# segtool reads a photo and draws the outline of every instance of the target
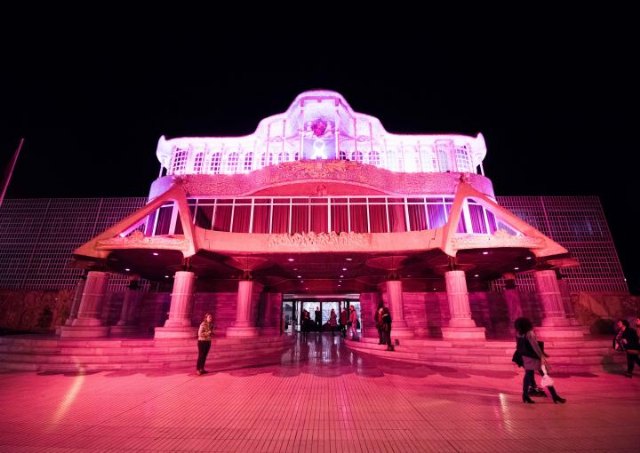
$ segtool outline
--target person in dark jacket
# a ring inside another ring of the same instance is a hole
[[[523,380],[523,388],[522,399],[524,403],[531,404],[535,402],[529,397],[529,389],[535,386],[534,375],[537,370],[542,376],[541,364],[547,365],[546,354],[542,351],[535,335],[531,321],[528,318],[522,317],[515,320],[514,325],[516,332],[516,342],[517,348],[523,357],[525,373]],[[554,403],[564,404],[567,400],[558,395],[554,386],[548,386],[547,388],[552,397]]]
[[[640,365],[640,358],[639,354],[640,350],[640,342],[636,330],[630,327],[629,322],[625,319],[619,319],[617,323],[618,332],[614,338],[614,349],[625,352],[627,361],[627,370],[624,374],[628,377],[632,378],[634,368],[636,363]]]
[[[383,341],[387,346],[387,351],[394,351],[394,347],[391,341],[391,331],[392,319],[388,307],[382,307],[381,321],[382,325]]]

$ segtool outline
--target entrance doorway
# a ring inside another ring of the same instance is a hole
[[[340,320],[340,314],[343,309],[349,311],[349,305],[354,307],[360,320],[360,308],[359,295],[325,296],[298,296],[285,294],[283,297],[282,309],[284,324],[284,331],[290,333],[302,331],[302,322],[303,310],[308,311],[313,327],[312,331],[323,332],[330,332],[329,321],[331,310],[334,309],[338,318],[338,324]]]

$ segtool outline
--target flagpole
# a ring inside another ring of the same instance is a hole
[[[3,182],[2,192],[0,195],[0,206],[2,206],[13,172],[19,155],[24,142],[24,138],[21,138],[20,142],[15,152],[9,165],[8,170],[6,173],[5,179]]]

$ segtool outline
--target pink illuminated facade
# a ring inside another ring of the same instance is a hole
[[[160,138],[156,153],[162,167],[160,177],[152,183],[147,204],[74,251],[75,260],[88,271],[86,285],[92,285],[92,296],[84,295],[61,334],[70,337],[110,335],[97,314],[109,275],[134,275],[170,292],[168,318],[155,328],[155,338],[190,338],[203,311],[213,311],[228,337],[254,337],[276,335],[285,330],[299,328],[300,310],[322,305],[323,321],[329,310],[354,303],[361,315],[364,335],[374,335],[372,313],[380,301],[390,307],[394,321],[394,337],[437,337],[454,340],[482,340],[495,329],[483,314],[494,304],[504,307],[504,326],[524,312],[541,322],[541,336],[577,337],[582,335],[561,291],[560,270],[577,265],[568,250],[497,203],[490,178],[485,177],[482,164],[487,151],[483,137],[452,134],[399,135],[387,132],[377,118],[354,111],[337,92],[316,90],[300,94],[286,112],[263,119],[253,134],[240,137],[200,137]],[[519,296],[514,284],[521,274],[535,281],[537,303]],[[136,307],[132,298],[119,327],[123,332]],[[507,283],[499,294],[492,291],[497,281]]]

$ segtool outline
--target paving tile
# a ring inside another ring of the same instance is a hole
[[[282,366],[262,366],[197,376],[190,370],[155,370],[147,374],[106,372],[80,376],[15,372],[0,373],[0,452],[146,451],[269,452],[378,452],[555,451],[637,451],[640,439],[637,421],[640,416],[640,379],[628,380],[619,375],[557,376],[557,387],[569,403],[555,406],[549,398],[536,398],[535,405],[523,405],[519,395],[523,375],[452,369],[430,370],[355,353],[340,346],[330,358],[318,352],[331,337],[310,338],[311,347],[296,346],[296,354],[284,353]]]

